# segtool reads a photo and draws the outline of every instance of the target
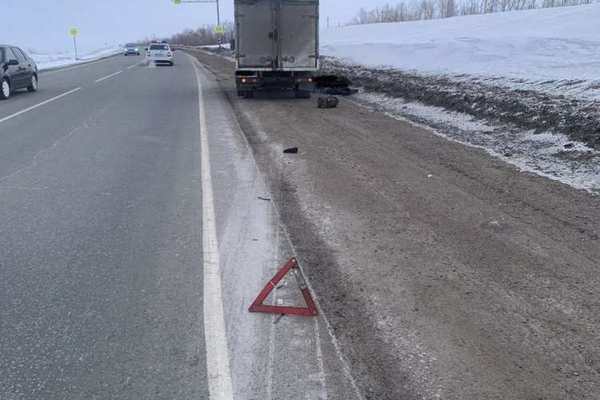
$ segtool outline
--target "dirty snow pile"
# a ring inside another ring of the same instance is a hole
[[[519,11],[449,18],[434,20],[349,26],[324,30],[321,35],[321,54],[368,66],[387,66],[407,71],[414,70],[424,73],[464,74],[505,79],[504,83],[520,86],[526,83],[550,90],[554,89],[578,95],[600,99],[600,2],[591,5]]]
[[[34,51],[30,51],[29,54],[34,60],[40,70],[43,70],[55,68],[92,61],[116,54],[120,53],[123,50],[119,47],[109,47],[107,48],[99,49],[94,51],[84,52],[78,56],[77,61],[75,58],[73,52],[63,53],[55,53],[51,54],[45,53],[39,53]]]

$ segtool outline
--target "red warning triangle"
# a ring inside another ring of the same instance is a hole
[[[283,265],[275,275],[262,290],[249,308],[249,312],[255,312],[292,315],[310,316],[314,316],[318,315],[318,311],[298,265],[296,258],[291,258],[287,263]],[[300,289],[306,303],[306,307],[279,306],[263,304],[264,300],[268,297],[271,292],[290,270],[295,275]]]

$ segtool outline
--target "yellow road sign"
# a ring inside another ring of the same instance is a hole
[[[73,27],[69,29],[69,35],[74,37],[79,35],[79,29],[75,27]]]

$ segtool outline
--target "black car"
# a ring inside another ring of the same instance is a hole
[[[6,99],[10,97],[13,92],[19,89],[26,89],[31,92],[38,91],[38,69],[35,63],[24,51],[17,47],[5,45],[0,45],[0,99]]]

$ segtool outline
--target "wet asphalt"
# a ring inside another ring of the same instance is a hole
[[[0,104],[0,119],[80,86],[79,91],[0,123],[0,377],[0,399],[83,399],[132,398],[197,399],[207,398],[205,354],[202,319],[201,181],[200,176],[197,93],[191,64],[185,61],[172,68],[150,68],[137,64],[142,58],[121,56],[73,69],[41,73],[39,93],[16,93],[14,97]],[[120,71],[117,76],[96,82],[104,76]]]

